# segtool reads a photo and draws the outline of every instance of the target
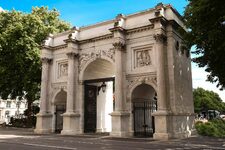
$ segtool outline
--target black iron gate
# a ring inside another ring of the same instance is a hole
[[[133,103],[133,108],[134,126],[134,136],[141,137],[152,137],[155,129],[154,122],[154,118],[152,115],[153,112],[156,111],[157,107],[157,101],[155,100],[151,100],[135,99]]]
[[[97,117],[97,100],[96,102],[97,96],[97,86],[91,85],[85,85],[85,106],[84,121],[85,119],[84,124],[84,132],[87,133],[91,132],[95,133],[96,131],[97,119],[96,121]]]

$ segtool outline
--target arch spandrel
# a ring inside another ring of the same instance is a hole
[[[57,102],[57,98],[59,95],[60,93],[61,95],[63,92],[63,96],[65,96],[65,100],[66,100],[67,96],[67,91],[64,89],[59,89],[55,91],[52,98],[52,104],[54,104],[54,106]],[[67,101],[65,101],[65,102],[66,102]]]
[[[108,51],[100,51],[96,53],[87,53],[89,54],[84,53],[80,55],[79,62],[79,80],[81,81],[85,80],[82,78],[84,77],[84,73],[86,69],[90,64],[98,59],[100,59],[110,62],[113,66],[114,68],[115,66],[115,62],[114,55],[115,53],[110,51],[115,51],[111,49]]]
[[[151,86],[156,92],[157,94],[157,83],[156,76],[143,76],[139,75],[141,76],[131,77],[126,80],[128,80],[127,91],[127,102],[131,102],[132,94],[135,88],[142,84],[146,84]]]

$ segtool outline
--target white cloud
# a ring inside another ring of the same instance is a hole
[[[1,6],[0,8],[0,12],[4,11],[4,10]]]
[[[218,90],[220,89],[215,86],[217,85],[210,82],[206,81],[207,77],[207,72],[204,71],[204,68],[201,68],[197,67],[193,62],[192,65],[192,74],[193,88],[201,87],[207,90],[213,91],[219,94],[220,98],[225,102],[225,91]]]

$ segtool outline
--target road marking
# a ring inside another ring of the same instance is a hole
[[[62,149],[75,150],[77,150],[77,148],[68,147],[54,146],[45,145],[37,144],[24,143],[22,144],[30,146],[43,147],[51,148]]]

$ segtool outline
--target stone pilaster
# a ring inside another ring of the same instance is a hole
[[[66,111],[63,115],[63,129],[61,133],[61,134],[65,135],[69,135],[80,134],[79,121],[80,123],[80,114],[76,111],[76,107],[75,105],[78,99],[77,94],[79,92],[78,89],[78,56],[79,56],[78,52],[78,48],[77,43],[71,40],[67,40],[69,41],[66,41],[68,45],[68,50],[67,54],[68,58],[68,72],[67,91],[67,98]]]
[[[156,126],[155,127],[155,131],[154,135],[153,135],[155,139],[168,139],[171,137],[170,132],[170,124],[169,126],[170,118],[170,111],[168,108],[168,103],[166,86],[166,82],[165,71],[167,70],[166,67],[165,47],[166,37],[164,34],[156,34],[154,36],[156,43],[155,42],[156,47],[157,63],[157,107],[158,105],[157,111],[153,113],[153,114],[155,118],[155,122]]]
[[[124,62],[125,48],[125,38],[124,29],[121,27],[115,26],[111,31],[113,32],[114,36],[114,41],[113,46],[115,50],[115,64],[116,68],[115,73],[115,110],[112,114],[111,112],[112,120],[112,131],[110,134],[110,136],[122,137],[130,136],[129,133],[129,127],[128,129],[129,121],[129,115],[130,115],[126,110],[126,103],[124,97],[124,87],[123,89],[125,79],[124,72],[124,66],[125,60]],[[120,21],[123,21],[122,15],[120,15],[121,18],[117,18],[119,21],[116,25],[120,24]]]
[[[169,107],[169,101],[166,88],[167,82],[166,76],[168,68],[167,67],[167,58],[166,45],[167,39],[165,31],[166,31],[167,21],[163,16],[159,15],[152,19],[150,19],[151,23],[153,23],[155,32],[154,38],[155,40],[155,44],[157,63],[157,111],[153,113],[153,115],[155,119],[155,132],[153,136],[156,139],[168,139],[172,136],[171,133],[171,111]]]
[[[158,111],[165,112],[167,112],[167,108],[166,93],[167,93],[166,90],[165,72],[166,70],[165,63],[166,59],[165,54],[164,44],[166,44],[166,36],[163,34],[155,34],[154,37],[156,42],[155,46],[156,45],[157,64],[157,92],[158,102],[157,100]]]
[[[52,128],[51,125],[52,115],[49,111],[48,113],[48,107],[49,101],[48,96],[49,74],[50,64],[52,60],[51,58],[44,57],[40,60],[42,60],[42,71],[41,88],[40,105],[40,113],[37,114],[37,121],[36,126],[35,133],[43,134],[44,133],[50,133]]]

